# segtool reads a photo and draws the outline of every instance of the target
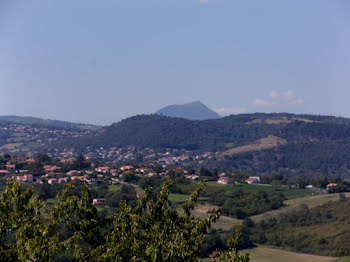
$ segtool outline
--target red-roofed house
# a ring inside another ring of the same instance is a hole
[[[73,170],[70,171],[65,174],[70,175],[80,175],[81,173],[81,171]]]
[[[35,161],[35,159],[31,158],[27,159],[26,158],[25,163],[34,163]]]
[[[190,174],[192,175],[186,175],[185,177],[189,179],[195,180],[199,178],[199,176],[195,174]]]
[[[79,180],[85,182],[89,182],[90,178],[90,177],[86,175],[84,176],[73,176],[72,175],[71,180]]]
[[[23,176],[17,176],[17,179],[21,182],[33,182],[33,175],[31,174],[27,174]]]
[[[105,174],[109,173],[110,167],[106,166],[101,166],[103,167],[99,167],[95,168],[95,171],[101,173],[105,173]]]
[[[217,182],[220,184],[226,184],[230,183],[230,179],[227,177],[220,177]]]
[[[48,180],[48,184],[52,184],[57,182],[57,179],[55,178],[51,178],[49,179]]]
[[[247,182],[248,184],[259,183],[260,181],[260,177],[256,176],[252,176],[248,178],[244,181]]]
[[[46,172],[52,172],[60,169],[60,167],[53,165],[44,165],[43,167]]]
[[[7,170],[0,170],[0,176],[2,176],[9,177],[10,176],[10,172]]]
[[[13,164],[6,164],[5,166],[6,170],[15,170],[16,166]]]
[[[130,165],[126,165],[128,166],[123,166],[119,169],[123,171],[134,169],[134,167]]]
[[[74,159],[61,159],[61,161],[60,159],[61,163],[73,163],[74,161]]]
[[[58,179],[58,183],[63,183],[68,182],[69,178],[67,177],[63,177]]]
[[[144,196],[144,194],[143,193],[139,193],[138,195],[137,193],[137,198],[140,198]]]
[[[330,187],[334,187],[338,185],[335,183],[330,183],[328,184],[327,184],[326,188],[329,189]]]
[[[93,199],[93,205],[104,205],[105,204],[105,200],[107,199],[104,198],[97,198]]]

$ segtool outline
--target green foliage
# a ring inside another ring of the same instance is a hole
[[[32,187],[24,191],[22,185],[13,179],[0,197],[0,261],[49,261],[71,258],[75,261],[200,261],[200,251],[205,234],[209,231],[211,224],[219,219],[220,211],[215,212],[209,218],[203,219],[194,217],[191,212],[205,185],[201,182],[198,187],[187,202],[183,205],[184,215],[179,215],[169,204],[168,197],[171,185],[170,181],[165,182],[155,202],[151,198],[151,188],[147,189],[144,197],[138,200],[135,207],[128,206],[123,200],[120,205],[120,213],[104,218],[99,217],[96,209],[92,204],[91,193],[86,185],[82,185],[79,197],[73,193],[76,187],[74,183],[69,183],[57,197],[57,201],[52,207],[48,207],[45,203],[34,196]],[[218,252],[215,260],[220,260],[240,262],[249,261],[249,254],[241,255],[238,251],[238,243],[241,237],[240,233],[236,235],[235,241],[230,242],[231,247],[229,251]]]
[[[277,209],[283,206],[283,202],[285,198],[283,194],[277,192],[273,192],[269,194],[265,191],[250,192],[246,192],[240,189],[235,189],[228,191],[223,190],[217,187],[211,187],[206,190],[204,195],[209,198],[209,202],[222,208],[222,213],[225,215],[242,219],[248,216],[259,214],[270,210]]]
[[[201,257],[210,257],[214,251],[220,251],[225,250],[228,248],[227,245],[221,236],[220,232],[214,229],[213,229],[205,236],[201,250]]]
[[[228,246],[231,248],[227,251],[221,251],[214,254],[214,261],[222,261],[245,262],[249,262],[252,255],[248,252],[242,255],[239,251],[239,244],[242,238],[242,231],[239,229],[237,229],[235,234],[235,238],[233,240],[232,238],[228,240]]]
[[[124,201],[126,204],[134,206],[137,200],[136,193],[136,191],[134,187],[129,185],[122,185],[121,190],[112,192],[106,194],[106,200],[107,198],[106,204],[109,206],[119,208],[120,206],[121,201]]]

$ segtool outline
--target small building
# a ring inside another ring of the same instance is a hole
[[[219,174],[218,175],[219,178],[227,176],[226,175],[224,172]]]
[[[63,177],[58,179],[58,183],[64,183],[68,182],[69,178],[67,177]]]
[[[145,195],[143,193],[139,193],[138,195],[137,193],[137,198],[141,198]]]
[[[220,184],[229,184],[230,183],[230,179],[227,177],[220,177],[217,182]]]
[[[33,182],[34,178],[32,174],[27,174],[23,176],[27,179],[27,182]]]
[[[57,179],[55,178],[51,178],[49,179],[48,180],[48,184],[52,184],[57,183]]]
[[[26,158],[25,163],[31,164],[29,163],[34,163],[35,161],[35,159],[31,158],[27,159]]]
[[[53,178],[58,178],[63,176],[63,173],[51,172],[48,173],[44,176],[48,177]]]
[[[71,180],[78,180],[84,182],[90,182],[90,177],[86,175],[82,176],[73,176],[72,175]]]
[[[6,170],[10,170],[11,171],[15,170],[16,166],[13,164],[6,164],[5,166]]]
[[[112,169],[111,168],[110,173],[112,176],[117,176],[118,174],[118,170],[116,169]]]
[[[127,166],[123,166],[119,169],[122,171],[125,171],[130,170],[135,168],[131,165],[125,165]]]
[[[93,205],[104,205],[105,204],[105,200],[107,199],[104,198],[97,198],[93,199]]]
[[[33,182],[34,177],[33,176],[32,174],[28,174],[21,176],[17,176],[17,180],[19,180],[21,182]]]
[[[46,172],[53,172],[60,169],[61,168],[55,165],[44,165],[43,168]]]
[[[158,174],[154,172],[150,172],[145,175],[147,177],[152,177]]]
[[[75,160],[71,158],[69,159],[60,159],[61,163],[65,163],[63,164],[68,163],[69,164],[74,162]]]
[[[71,170],[67,172],[66,175],[70,175],[68,176],[75,175],[80,175],[81,173],[81,171],[75,170]]]
[[[256,176],[252,176],[248,178],[244,181],[247,182],[249,184],[259,183],[260,181],[260,177]]]
[[[108,174],[110,169],[110,167],[106,166],[101,166],[103,167],[99,167],[95,168],[96,173],[97,172],[100,173]]]
[[[10,175],[10,171],[6,170],[0,170],[0,176],[9,177]]]
[[[329,183],[328,185],[327,183],[326,189],[327,187],[327,191],[330,187],[334,187],[338,185],[335,183]]]
[[[195,180],[199,179],[199,176],[195,174],[191,174],[189,175],[185,175],[186,178],[190,179]]]

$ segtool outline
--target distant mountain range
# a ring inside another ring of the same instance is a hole
[[[72,127],[88,129],[95,129],[99,128],[98,126],[94,125],[78,123],[56,120],[44,119],[35,117],[19,116],[11,115],[7,115],[9,116],[0,116],[0,121],[14,122],[16,123],[34,125],[43,125],[61,127]]]
[[[252,114],[233,115],[217,119],[201,121],[155,115],[140,115],[126,119],[107,127],[102,128],[86,136],[61,142],[55,145],[55,148],[73,147],[82,151],[87,148],[135,146],[140,149],[145,148],[163,148],[184,149],[198,152],[215,151],[215,158],[199,164],[212,168],[237,169],[252,173],[277,172],[293,176],[337,176],[350,177],[350,119],[327,116],[284,114],[269,114],[258,113]]]
[[[173,105],[167,106],[157,111],[155,114],[160,115],[172,117],[176,117],[188,119],[193,120],[200,120],[217,119],[223,117],[218,114],[199,101],[195,101],[195,102],[188,103],[180,105]]]

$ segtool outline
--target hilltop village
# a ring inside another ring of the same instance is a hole
[[[81,137],[90,134],[92,129],[88,127],[84,128],[75,128],[35,125],[16,123],[0,122],[0,132],[3,145],[0,148],[0,154],[6,153],[19,155],[34,156],[39,152],[40,147],[46,148],[64,139],[72,139]],[[183,149],[178,149],[166,148],[162,149],[144,148],[139,148],[135,146],[115,147],[95,147],[87,146],[83,152],[84,156],[92,161],[96,160],[113,163],[134,162],[148,162],[159,163],[168,165],[175,164],[188,164],[194,161],[200,164],[203,161],[211,159],[219,153],[207,152],[198,153]],[[46,149],[53,158],[66,159],[75,158],[82,152],[73,147],[67,147],[59,149],[53,146]]]

